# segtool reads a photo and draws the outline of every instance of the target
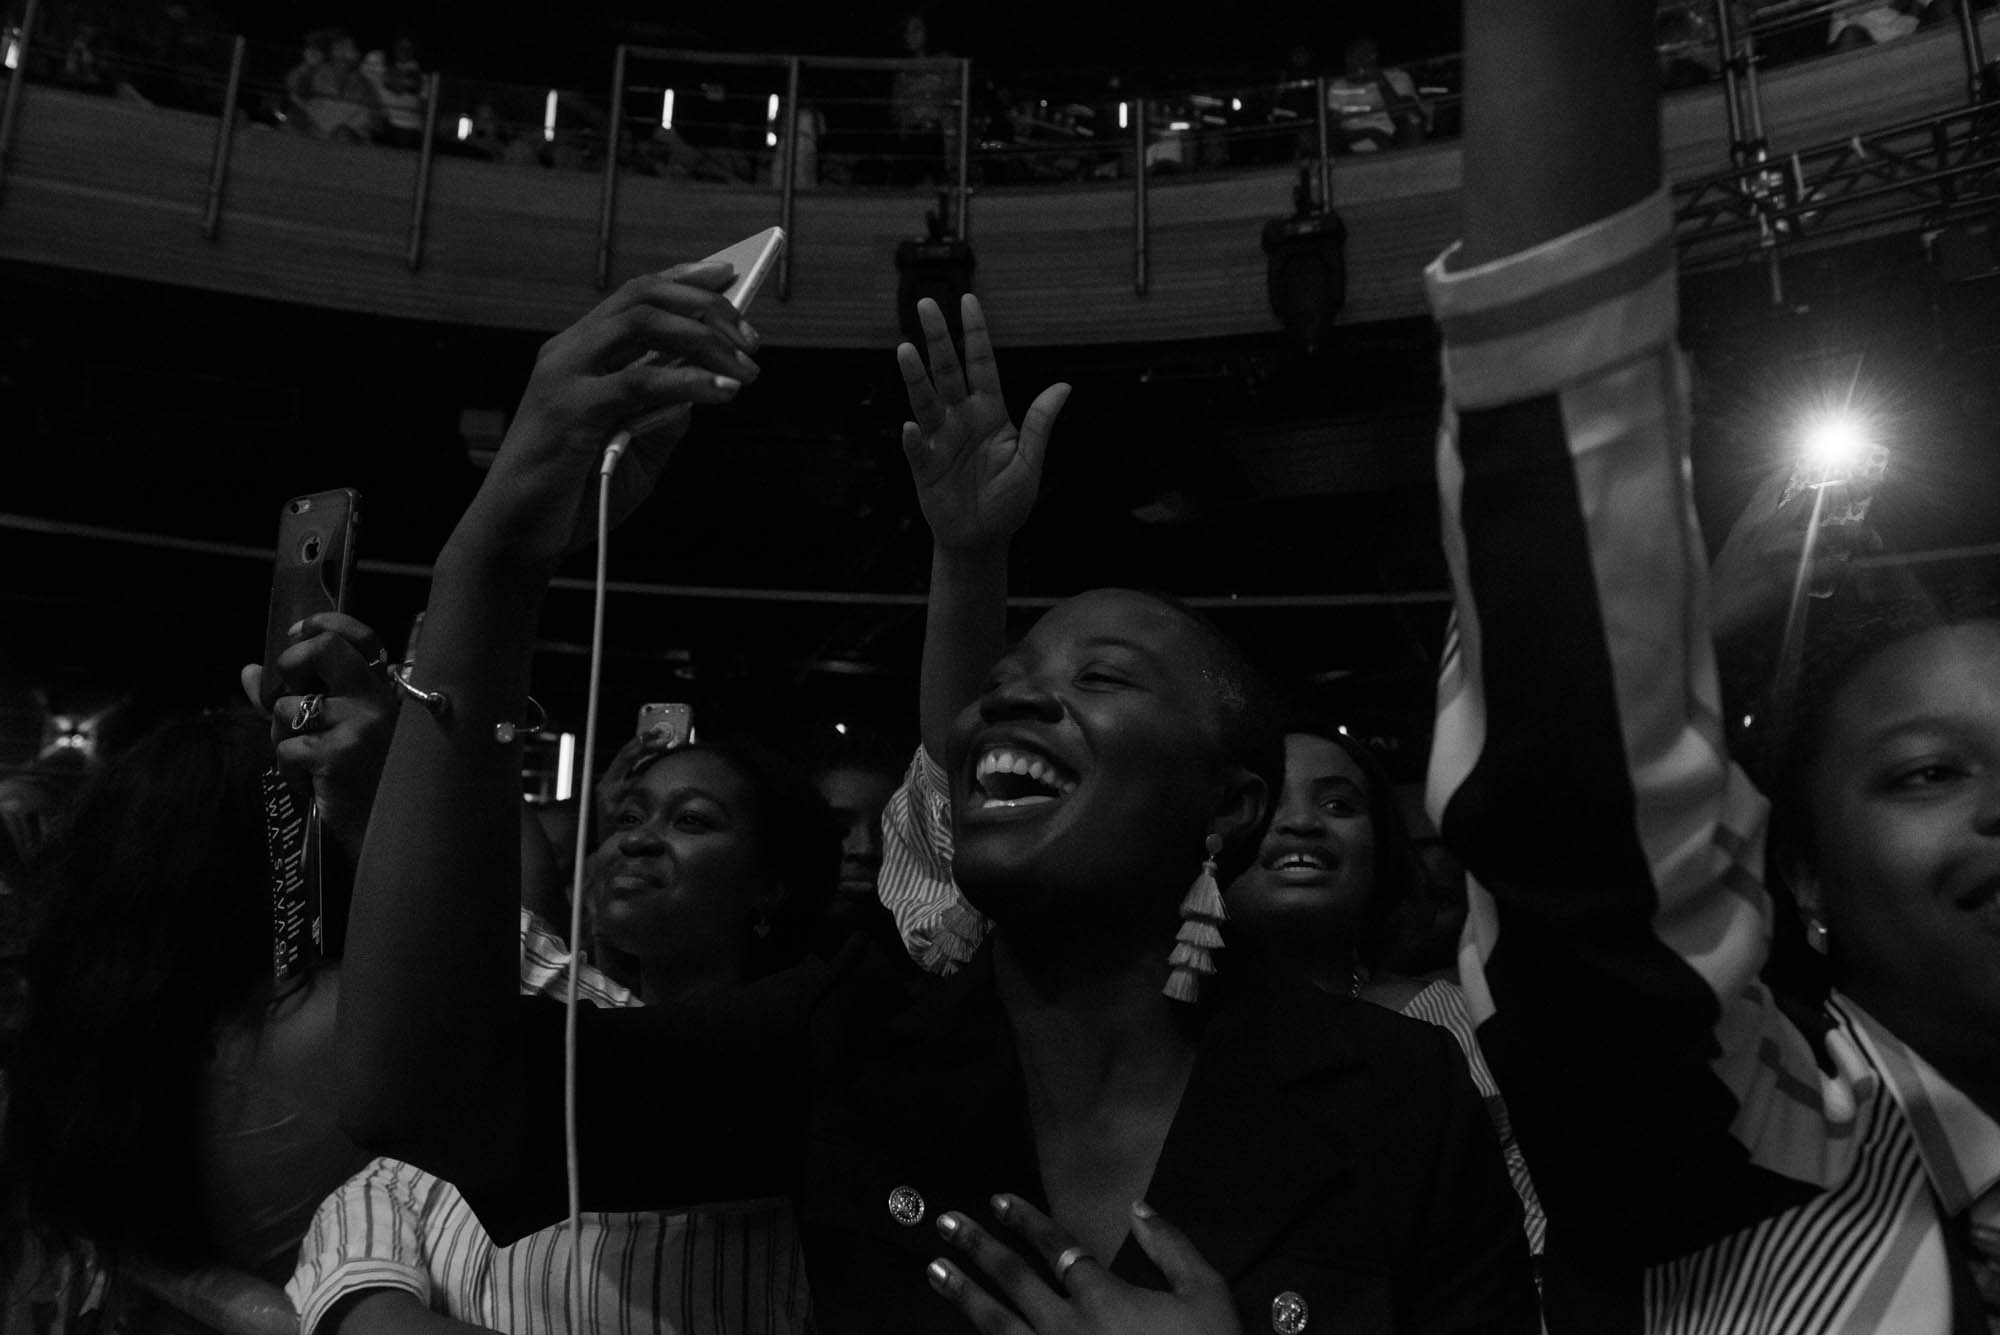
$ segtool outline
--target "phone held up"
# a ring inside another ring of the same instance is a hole
[[[354,566],[354,532],[360,521],[360,493],[344,487],[291,498],[281,511],[264,645],[261,702],[267,710],[287,689],[276,661],[292,641],[291,628],[304,618],[317,613],[345,610],[348,583]]]
[[[746,313],[783,252],[787,238],[783,228],[773,226],[704,258],[704,262],[727,262],[736,273],[724,295],[740,316]],[[632,437],[640,437],[686,409],[677,405],[652,411],[632,423],[628,430]],[[657,352],[648,352],[640,362],[656,362],[663,360]]]
[[[355,558],[354,532],[359,522],[360,495],[352,489],[335,489],[292,498],[281,511],[266,629],[260,696],[266,710],[291,689],[283,679],[277,661],[293,640],[292,627],[308,615],[345,609]],[[308,796],[302,801],[274,764],[262,778],[267,859],[271,897],[274,982],[282,984],[309,970],[323,955],[326,947],[322,852],[317,807]]]

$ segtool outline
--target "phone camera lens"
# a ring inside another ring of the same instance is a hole
[[[302,541],[299,551],[301,561],[306,564],[311,564],[317,562],[322,554],[322,540],[319,534],[308,534]]]
[[[296,498],[290,504],[290,509],[293,514],[302,514],[311,508],[312,501],[308,498]]]

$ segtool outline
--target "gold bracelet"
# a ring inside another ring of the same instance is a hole
[[[402,694],[419,703],[434,717],[444,717],[452,707],[449,695],[442,690],[427,690],[412,683],[410,677],[415,662],[411,660],[390,668],[389,675]],[[495,724],[493,729],[495,740],[502,744],[512,743],[523,731],[530,734],[540,731],[547,721],[546,711],[531,694],[526,700],[528,716],[520,721],[504,720]]]

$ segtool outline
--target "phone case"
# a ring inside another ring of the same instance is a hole
[[[301,619],[315,613],[344,610],[348,582],[355,558],[354,531],[359,521],[360,494],[344,487],[288,500],[281,511],[264,648],[261,699],[267,709],[286,691],[275,662],[291,642],[290,628]]]

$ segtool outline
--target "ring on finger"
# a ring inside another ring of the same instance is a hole
[[[305,695],[300,698],[290,722],[290,727],[293,732],[300,733],[308,731],[321,716],[324,698],[323,694],[315,692]]]
[[[1055,1279],[1067,1289],[1066,1278],[1069,1270],[1082,1260],[1096,1260],[1082,1246],[1072,1245],[1060,1253],[1056,1258],[1052,1267]]]

